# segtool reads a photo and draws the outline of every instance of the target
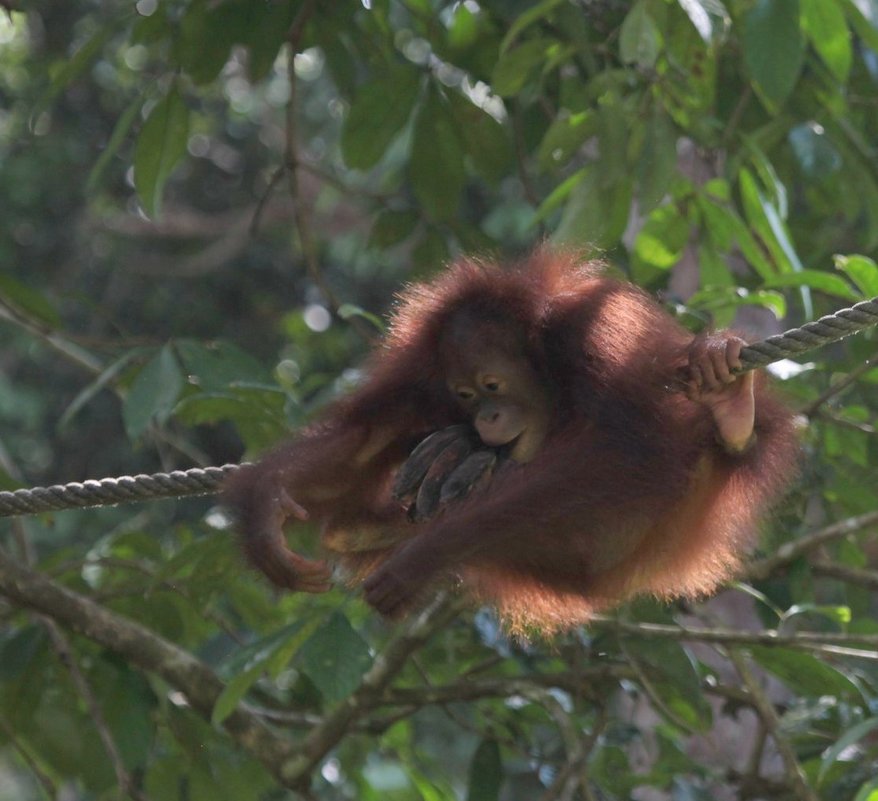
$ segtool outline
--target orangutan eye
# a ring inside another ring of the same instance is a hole
[[[459,399],[466,401],[472,400],[475,396],[475,391],[465,388],[461,388],[456,391],[456,393]]]

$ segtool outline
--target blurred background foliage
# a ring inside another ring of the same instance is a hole
[[[276,441],[357,380],[357,367],[401,283],[428,277],[461,251],[515,258],[543,239],[584,249],[657,295],[690,328],[733,325],[762,337],[878,293],[878,2],[874,0],[363,0],[356,2],[297,0],[3,0],[0,41],[0,489],[237,460]],[[644,602],[552,644],[508,642],[487,609],[460,619],[434,636],[395,680],[410,702],[370,710],[313,771],[310,794],[325,799],[823,799],[861,801],[878,798],[878,680],[875,613],[878,587],[876,398],[876,335],[872,332],[775,370],[806,424],[800,482],[766,527],[763,556],[856,515],[864,516],[702,606],[667,608]],[[41,516],[0,523],[4,551],[197,655],[229,682],[209,722],[194,713],[172,686],[83,637],[65,639],[43,619],[9,602],[0,606],[0,799],[271,799],[292,797],[254,754],[219,726],[244,700],[294,741],[352,692],[391,632],[351,593],[338,590],[322,597],[277,597],[242,567],[224,519],[210,499]],[[645,622],[726,627],[741,636],[725,647],[648,633]],[[755,647],[746,637],[763,629],[857,646]],[[576,672],[595,664],[617,669],[591,685]],[[494,688],[473,701],[465,692],[467,677]]]

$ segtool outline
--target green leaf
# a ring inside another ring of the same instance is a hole
[[[153,218],[160,214],[162,193],[166,182],[177,163],[186,152],[189,133],[189,112],[176,86],[155,105],[144,124],[137,139],[134,158],[134,183],[145,212]]]
[[[496,93],[501,96],[511,96],[516,94],[521,90],[536,71],[548,59],[548,53],[554,42],[548,39],[540,38],[530,40],[514,48],[503,53],[494,68],[491,79],[491,86]]]
[[[53,328],[61,327],[61,318],[57,311],[47,298],[41,293],[17,280],[7,273],[0,273],[0,298],[1,298],[28,315]]]
[[[321,626],[304,644],[299,652],[297,661],[302,670],[319,690],[329,704],[338,702],[356,689],[363,675],[372,662],[368,647],[363,639],[351,626],[347,618],[342,613],[334,613],[325,625]]]
[[[428,777],[411,766],[407,766],[406,773],[416,789],[418,801],[448,801],[448,799],[455,797],[449,782],[450,777],[443,780],[436,777]]]
[[[210,722],[217,726],[224,721],[263,673],[275,676],[286,666],[301,646],[303,641],[317,628],[318,622],[315,618],[312,622],[297,621],[234,652],[231,657],[222,664],[219,671],[222,676],[232,676],[215,703]]]
[[[447,40],[450,47],[456,49],[465,49],[477,43],[479,32],[479,19],[465,4],[458,4],[454,12],[447,30]]]
[[[878,266],[873,259],[860,255],[845,256],[836,254],[834,261],[836,269],[844,271],[859,289],[865,298],[878,297]]]
[[[762,284],[765,289],[773,289],[785,287],[807,287],[852,301],[861,300],[860,296],[856,293],[844,279],[837,275],[817,270],[802,270],[797,272],[780,274],[768,279]]]
[[[853,745],[878,728],[878,717],[874,717],[862,721],[847,729],[826,751],[821,758],[820,770],[818,776],[818,781],[822,781],[827,771],[839,757],[843,751]]]
[[[572,174],[558,185],[539,206],[532,222],[534,226],[551,214],[563,204],[571,194],[580,181],[584,180],[588,170],[584,168]]]
[[[689,18],[698,33],[707,45],[715,39],[726,31],[731,23],[730,15],[721,0],[677,0],[678,4]]]
[[[342,125],[341,138],[341,149],[346,164],[351,168],[368,169],[377,164],[391,143],[409,119],[420,89],[421,81],[420,73],[412,66],[394,64],[371,81],[359,87]]]
[[[589,165],[571,193],[560,222],[552,237],[554,242],[578,246],[605,248],[615,245],[621,237],[626,227],[632,198],[632,186],[630,180],[621,180],[607,187],[602,187],[598,171],[594,165]]]
[[[781,271],[801,271],[803,267],[790,239],[785,226],[777,209],[765,196],[759,187],[753,174],[743,167],[739,173],[739,183],[746,217],[751,226],[755,229],[772,255],[774,262]]]
[[[62,62],[58,68],[52,71],[50,89],[37,105],[35,113],[39,114],[43,109],[50,105],[55,98],[86,71],[100,55],[104,47],[119,26],[124,17],[117,16],[96,30],[74,54],[70,59]]]
[[[142,354],[142,349],[135,349],[127,353],[106,367],[96,378],[80,391],[63,412],[58,422],[58,429],[64,429],[78,412],[96,395],[113,381],[132,361]]]
[[[415,194],[434,222],[451,218],[457,213],[466,179],[461,144],[456,124],[444,96],[433,86],[425,102],[419,110],[415,119],[409,168],[409,176]]]
[[[158,43],[170,35],[177,21],[172,24],[168,18],[166,5],[158,5],[153,13],[148,16],[142,16],[138,13],[130,34],[129,40],[130,44],[139,44],[150,45]]]
[[[598,749],[589,763],[589,777],[600,787],[611,787],[616,799],[630,797],[630,792],[635,788],[644,784],[643,777],[637,775],[632,771],[628,753],[619,745],[614,745],[615,740],[610,740],[607,744]]]
[[[787,312],[786,299],[779,292],[768,290],[749,291],[740,287],[728,286],[714,286],[701,289],[690,297],[686,304],[692,308],[715,314],[722,315],[741,306],[754,305],[760,306],[770,309],[778,319],[783,319]]]
[[[689,240],[689,223],[675,205],[667,205],[653,211],[649,216],[635,239],[634,252],[642,261],[660,269],[669,269],[678,262]]]
[[[561,114],[556,118],[546,132],[539,146],[538,155],[540,166],[543,170],[564,167],[587,139],[595,135],[597,131],[597,117],[592,111],[585,111],[567,115],[563,110]]]
[[[732,209],[714,202],[703,195],[699,200],[699,208],[711,239],[718,251],[726,253],[735,243],[751,266],[761,277],[768,279],[774,276],[775,270],[747,226]]]
[[[504,37],[500,48],[501,52],[505,52],[516,39],[521,32],[531,25],[545,18],[557,7],[566,2],[566,0],[543,0],[520,15],[510,27]]]
[[[803,31],[822,60],[832,73],[834,78],[841,84],[846,83],[852,63],[853,55],[850,35],[844,13],[837,0],[800,0],[802,15],[801,19]]]
[[[623,62],[636,64],[643,69],[651,69],[655,64],[662,47],[662,36],[656,24],[649,13],[646,0],[640,0],[628,13],[622,25],[620,35],[620,54]]]
[[[100,684],[100,700],[108,725],[112,732],[126,768],[130,770],[143,767],[149,759],[155,736],[154,714],[158,702],[148,682],[143,675],[130,669],[125,665],[117,665],[113,659],[111,679]]]
[[[852,801],[878,801],[878,779],[874,779],[868,781],[861,786]]]
[[[134,379],[123,406],[123,418],[127,434],[132,441],[142,435],[149,425],[154,420],[161,424],[166,421],[178,399],[184,383],[183,375],[171,346],[165,346],[154,358],[147,362]]]
[[[788,218],[788,204],[786,187],[780,179],[773,165],[753,137],[745,137],[745,146],[750,159],[750,163],[754,168],[765,190],[772,205],[777,209],[777,213],[783,221]]]
[[[840,626],[848,626],[852,620],[852,612],[849,606],[830,605],[809,603],[802,603],[794,605],[785,611],[782,617],[784,623],[793,617],[799,615],[819,615],[828,619]]]
[[[186,397],[174,409],[174,418],[190,425],[210,424],[228,420],[234,423],[249,450],[259,451],[273,444],[290,433],[290,422],[285,410],[289,399],[287,394],[277,386],[237,385],[224,392],[202,393]]]
[[[800,272],[804,269],[793,244],[786,226],[782,219],[782,214],[774,204],[765,197],[752,174],[745,167],[739,171],[739,182],[745,213],[752,227],[754,227],[772,256],[774,263],[780,272]],[[807,318],[813,317],[813,306],[809,288],[801,285],[800,294],[804,313]],[[779,205],[786,206],[786,193],[778,180],[776,195]]]
[[[268,382],[270,378],[269,371],[259,362],[250,355],[232,343],[222,341],[210,343],[204,343],[192,340],[180,340],[175,342],[175,350],[181,361],[187,375],[189,383],[196,386],[205,392],[220,391],[236,384],[245,383],[255,384]]]
[[[385,250],[398,244],[412,235],[420,222],[420,216],[413,210],[406,210],[398,211],[390,209],[385,209],[378,214],[372,227],[367,247],[381,250]]]
[[[429,270],[440,267],[448,261],[449,252],[445,238],[435,227],[431,226],[426,229],[412,252],[412,260],[421,270],[425,269]]]
[[[499,798],[503,777],[503,767],[498,743],[492,739],[483,739],[479,744],[470,763],[467,801],[495,801]]]
[[[777,111],[792,91],[798,79],[804,60],[805,47],[800,25],[800,12],[798,0],[757,0],[744,19],[742,41],[744,52],[744,62],[757,92],[770,111]]]
[[[496,183],[508,173],[513,161],[513,150],[508,131],[488,113],[457,92],[449,91],[446,95],[457,131],[466,153],[469,157],[472,168],[487,180]]]
[[[274,658],[278,651],[285,649],[290,642],[299,643],[303,639],[303,635],[310,636],[320,623],[316,620],[309,621],[297,620],[236,650],[224,659],[217,672],[223,677],[231,677],[255,667],[265,669],[265,665]]]
[[[858,4],[861,0],[842,0],[849,21],[853,30],[873,52],[878,52],[878,27],[874,24],[872,19],[867,18],[865,9],[869,8],[868,3],[863,3],[861,8]],[[874,10],[872,13],[873,20],[875,16]]]
[[[269,74],[277,58],[279,50],[288,39],[290,29],[299,10],[299,4],[290,2],[250,3],[242,4],[248,19],[248,26],[244,40],[249,49],[248,72],[253,82],[261,81]]]
[[[22,676],[33,664],[37,656],[45,651],[48,643],[45,630],[37,626],[28,626],[17,629],[6,629],[0,633],[0,681],[9,682]]]
[[[733,285],[733,277],[728,266],[720,255],[708,242],[702,242],[698,248],[698,261],[701,287],[727,287]]]
[[[597,116],[597,133],[600,155],[596,163],[602,189],[621,182],[631,182],[631,169],[628,159],[628,143],[633,121],[627,106],[618,95],[612,94],[602,98]]]
[[[782,681],[797,694],[816,698],[829,695],[844,698],[861,699],[861,694],[856,685],[841,671],[810,654],[777,647],[763,646],[755,646],[751,648],[752,657],[763,667]]]
[[[869,435],[862,431],[847,427],[829,419],[824,426],[824,451],[827,456],[846,459],[863,468],[869,468]]]
[[[642,215],[648,213],[660,203],[670,190],[672,182],[677,174],[676,130],[669,117],[657,109],[653,114],[646,129],[645,139],[637,167],[639,209]]]
[[[626,654],[642,665],[638,672],[648,684],[649,693],[661,706],[659,710],[670,722],[691,730],[704,731],[711,726],[712,710],[701,690],[701,680],[692,658],[688,651],[679,644],[669,641],[632,641],[626,647]]]
[[[203,85],[215,80],[228,60],[231,48],[248,23],[241,4],[225,3],[208,5],[204,0],[194,0],[180,20],[174,40],[174,53],[181,67],[196,84]]]
[[[273,66],[279,49],[286,39],[296,12],[296,3],[255,3],[239,2],[209,3],[197,0],[190,4],[179,25],[174,51],[182,68],[196,84],[203,85],[215,80],[228,60],[233,44],[243,44],[249,48],[248,71],[253,82],[261,81]]]
[[[808,178],[820,179],[831,175],[839,170],[843,163],[842,157],[823,128],[815,123],[811,122],[797,126],[790,130],[788,138],[791,147],[802,170]]]
[[[109,140],[89,173],[86,185],[87,194],[93,194],[102,181],[104,174],[110,163],[120,150],[136,120],[143,103],[142,97],[138,95],[126,108],[116,122]]]
[[[211,716],[211,722],[214,726],[218,726],[234,711],[238,704],[263,673],[263,665],[256,665],[238,674],[227,683],[214,704]]]
[[[373,325],[380,333],[386,329],[383,320],[378,316],[354,304],[346,303],[338,307],[338,315],[341,319],[346,320],[356,317],[364,319]]]

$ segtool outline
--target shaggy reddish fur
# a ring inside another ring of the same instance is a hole
[[[731,575],[753,538],[760,513],[783,491],[794,469],[797,451],[791,414],[757,382],[755,446],[742,456],[728,456],[717,443],[711,412],[679,392],[679,373],[693,338],[638,288],[603,276],[600,265],[578,262],[575,256],[545,249],[508,268],[465,258],[428,284],[415,285],[402,294],[385,343],[372,354],[363,386],[328,410],[322,421],[230,481],[226,498],[237,514],[250,560],[279,585],[296,588],[298,580],[281,533],[271,487],[283,486],[322,525],[324,546],[358,579],[376,570],[392,571],[413,599],[436,578],[456,573],[474,598],[493,604],[511,629],[557,631],[639,592],[667,598],[708,594]],[[389,486],[396,469],[423,435],[460,420],[461,413],[449,395],[437,353],[450,318],[462,312],[514,332],[557,401],[550,434],[534,461],[498,472],[483,492],[446,510],[437,520],[412,525],[390,498]]]

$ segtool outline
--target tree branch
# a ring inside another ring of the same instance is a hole
[[[134,801],[147,801],[147,796],[137,788],[124,764],[120,751],[104,715],[103,711],[78,663],[74,652],[68,639],[53,619],[43,615],[38,615],[39,620],[48,632],[51,644],[59,660],[69,673],[75,689],[84,703],[93,722],[106,753],[113,767],[120,790]]]
[[[818,561],[812,564],[812,569],[816,574],[834,578],[862,586],[872,592],[878,592],[878,571],[851,567],[827,561]]]
[[[19,606],[39,612],[122,657],[139,669],[157,674],[182,693],[195,711],[209,721],[215,702],[224,688],[223,683],[209,667],[180,647],[158,636],[140,624],[108,610],[86,597],[60,586],[0,554],[0,593]],[[296,752],[293,744],[276,736],[252,713],[240,706],[223,722],[223,727],[236,743],[260,761],[284,784],[285,763]]]
[[[347,698],[316,727],[309,733],[301,745],[297,759],[288,762],[284,774],[286,786],[299,786],[308,779],[312,771],[360,717],[370,708],[380,701],[390,683],[404,667],[410,655],[428,641],[434,633],[445,626],[460,612],[462,601],[441,592],[428,607],[411,618],[403,629],[375,659],[371,668],[363,677],[359,688]]]
[[[742,655],[733,649],[729,649],[726,654],[734,665],[744,684],[752,696],[755,708],[766,729],[771,735],[785,766],[788,782],[796,792],[796,797],[802,801],[819,801],[818,796],[811,787],[794,751],[788,740],[781,732],[781,724],[772,703],[765,693]]]
[[[806,554],[824,544],[851,534],[878,523],[878,511],[872,511],[864,514],[839,521],[795,541],[785,543],[771,556],[751,562],[745,569],[743,578],[760,580],[766,578],[776,571],[787,566]]]
[[[757,632],[710,628],[696,629],[688,627],[646,623],[630,623],[601,617],[596,623],[602,628],[626,635],[729,645],[755,645],[781,647],[829,654],[850,656],[878,662],[878,635],[841,634],[817,632],[800,632],[790,635],[780,634],[776,629]],[[854,645],[868,646],[875,650],[856,649]]]
[[[0,716],[0,729],[33,775],[50,801],[59,797],[57,789],[51,777],[43,770],[38,762],[20,741],[14,729],[4,717]]]

